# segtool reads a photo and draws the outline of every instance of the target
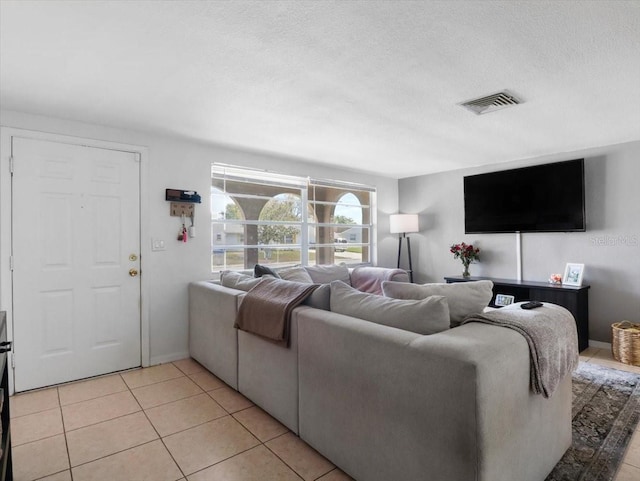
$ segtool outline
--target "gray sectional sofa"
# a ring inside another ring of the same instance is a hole
[[[532,393],[530,386],[529,348],[523,336],[510,329],[473,322],[428,336],[306,305],[298,306],[291,316],[290,348],[233,327],[236,314],[245,292],[207,281],[190,284],[190,355],[217,376],[273,416],[357,481],[421,480],[438,481],[542,481],[571,444],[571,376],[566,374],[549,400]]]

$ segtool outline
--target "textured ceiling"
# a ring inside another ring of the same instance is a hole
[[[0,1],[0,99],[2,108],[137,130],[161,133],[287,155],[395,177],[402,177],[518,159],[640,139],[640,1],[634,1],[338,1]],[[496,92],[505,88],[523,100],[522,105],[478,116],[456,105],[472,98]]]

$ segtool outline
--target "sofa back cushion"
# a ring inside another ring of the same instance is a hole
[[[338,280],[350,285],[351,285],[350,275],[348,267],[345,265],[318,265],[314,266],[306,266],[305,269],[311,278],[313,283],[322,284],[330,283],[330,282]]]
[[[359,266],[354,268],[351,274],[351,286],[362,292],[366,292],[381,295],[383,294],[382,287],[382,281],[409,282],[409,275],[405,270],[380,267],[363,266]]]
[[[280,278],[285,280],[303,283],[314,283],[311,277],[307,272],[305,268],[300,266],[296,266],[280,270],[278,272]]]
[[[248,291],[260,282],[262,279],[253,277],[245,274],[233,271],[222,271],[220,275],[220,284],[225,287],[231,288],[244,291]]]
[[[442,283],[437,283],[421,285],[388,281],[381,283],[384,296],[396,299],[423,299],[432,296],[442,296],[447,297],[450,314],[451,327],[458,326],[467,316],[481,313],[491,300],[493,283],[487,280],[446,284]]]
[[[340,281],[333,281],[331,285],[330,307],[332,312],[338,313],[389,326],[421,334],[432,334],[449,329],[449,310],[445,296],[432,296],[428,298],[419,300],[401,300],[388,298],[373,294],[361,292]]]

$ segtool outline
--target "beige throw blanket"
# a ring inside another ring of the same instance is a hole
[[[478,315],[470,316],[464,320],[463,324],[470,322],[480,322],[509,328],[515,330],[524,336],[529,346],[530,356],[530,380],[533,393],[542,394],[546,399],[551,396],[565,375],[573,371],[577,367],[579,358],[577,333],[575,321],[570,312],[564,308],[553,304],[545,303],[542,307],[526,310],[520,308],[520,304],[516,304],[497,310]]]
[[[274,278],[265,278],[246,293],[236,316],[235,327],[279,342],[285,345],[289,345],[290,318],[292,310],[301,303],[316,289],[319,285],[295,282]]]

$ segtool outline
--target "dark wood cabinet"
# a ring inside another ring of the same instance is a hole
[[[1,393],[0,397],[1,409],[0,415],[2,428],[0,450],[1,448],[0,465],[0,480],[5,481],[13,481],[12,468],[11,443],[10,428],[9,396],[8,381],[8,357],[7,352],[11,349],[11,344],[7,342],[6,317],[6,312],[0,312],[0,354],[1,380],[0,389]]]
[[[523,281],[485,277],[473,277],[465,278],[461,276],[453,276],[444,278],[447,283],[489,280],[493,282],[493,295],[490,306],[497,307],[494,303],[496,294],[504,294],[514,296],[515,302],[532,300],[552,303],[564,307],[571,312],[575,319],[578,333],[579,350],[582,351],[588,347],[589,336],[588,321],[588,292],[590,285],[578,287],[552,284],[543,282]]]

